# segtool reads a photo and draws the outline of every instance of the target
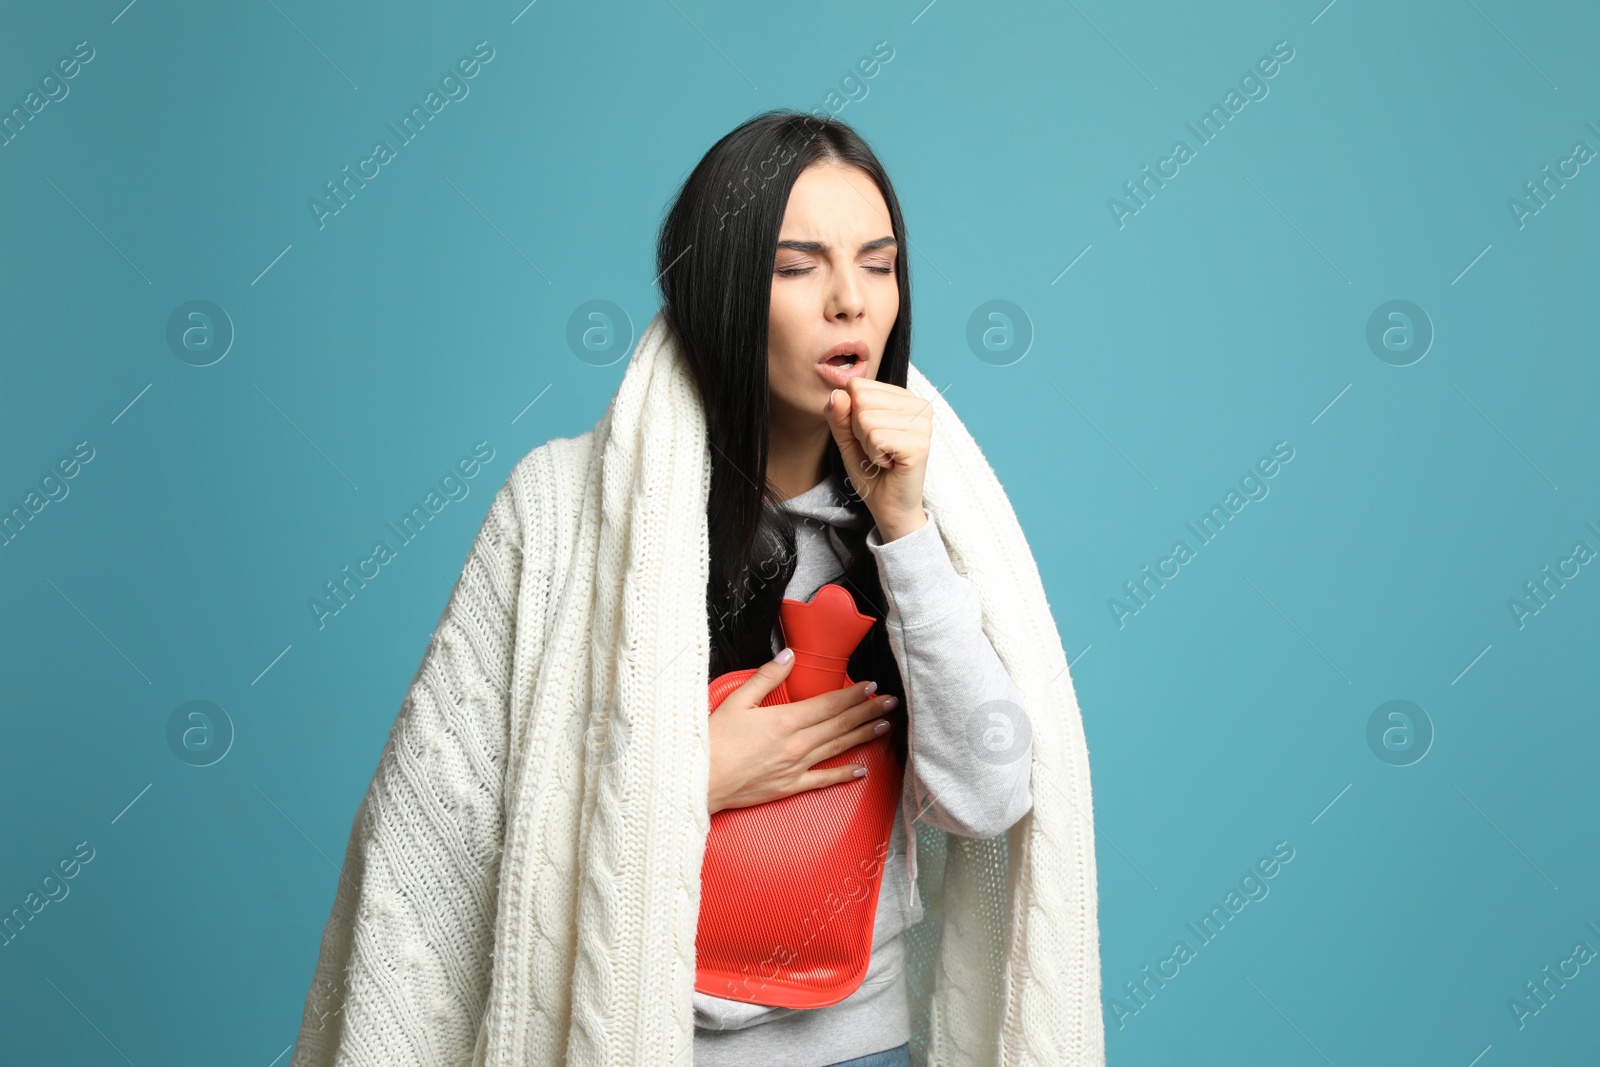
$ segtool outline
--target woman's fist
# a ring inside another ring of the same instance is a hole
[[[865,378],[852,378],[845,387],[831,391],[825,414],[854,490],[865,503],[876,522],[883,541],[887,542],[919,529],[928,519],[923,508],[923,483],[931,442],[933,418],[932,404],[904,388]]]

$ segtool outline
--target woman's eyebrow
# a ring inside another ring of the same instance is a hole
[[[826,243],[815,241],[779,240],[777,248],[810,253],[827,253],[830,249]],[[892,236],[885,236],[863,243],[858,250],[858,254],[875,250],[881,248],[893,246],[897,247],[897,240]]]

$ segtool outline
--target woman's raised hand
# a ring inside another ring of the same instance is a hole
[[[795,702],[762,706],[760,702],[788,676],[793,663],[793,651],[786,648],[727,696],[710,717],[710,777],[708,795],[708,812],[755,805],[796,793],[852,780],[866,773],[862,766],[851,763],[814,771],[813,765],[883,734],[891,724],[880,717],[899,703],[893,695],[875,696],[876,682],[857,683]]]
[[[915,531],[928,520],[923,501],[924,476],[931,447],[933,412],[931,403],[902,387],[858,376],[847,381],[847,387],[831,391],[824,413],[847,470],[848,480],[873,517],[884,543]]]

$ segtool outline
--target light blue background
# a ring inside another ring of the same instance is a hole
[[[1010,493],[1035,552],[1074,672],[1094,773],[1110,1063],[1565,1064],[1592,1058],[1600,1026],[1600,965],[1590,964],[1520,1030],[1507,1003],[1582,940],[1600,951],[1600,869],[1595,840],[1600,567],[1588,565],[1520,629],[1507,602],[1581,540],[1600,550],[1595,318],[1599,166],[1588,165],[1520,229],[1506,203],[1580,139],[1600,150],[1597,9],[1585,3],[1234,4],[815,4],[759,10],[737,3],[360,5],[114,1],[27,5],[0,36],[0,107],[11,109],[81,39],[96,55],[0,154],[4,220],[0,509],[10,510],[81,440],[96,455],[0,554],[5,611],[0,912],[16,907],[80,840],[96,855],[0,955],[0,1059],[9,1064],[283,1064],[295,1035],[355,806],[493,493],[521,454],[595,423],[627,365],[591,366],[567,347],[567,319],[587,300],[613,300],[640,330],[655,310],[653,239],[671,191],[716,138],[762,108],[835,106],[875,146],[897,184],[909,228],[916,311],[913,357],[970,426]],[[483,472],[323,630],[306,605],[481,440],[495,449]],[[469,87],[320,231],[307,204],[481,40],[496,51]],[[1281,40],[1295,58],[1122,229],[1106,205]],[[1281,440],[1295,457],[1143,610],[1119,627],[1107,605]],[[1124,1027],[1109,1005],[1280,840],[1295,859]],[[236,731],[226,758],[201,769],[176,759],[165,733],[174,708],[197,698],[222,706]],[[167,347],[168,317],[194,298],[221,305],[237,332],[226,358],[195,368]],[[1425,359],[1397,368],[1367,347],[1368,316],[1395,298],[1420,304],[1437,334]],[[1367,746],[1368,717],[1395,698],[1417,703],[1437,733],[1420,762],[1392,767]],[[1021,307],[1034,339],[1023,360],[997,367],[967,347],[968,317],[997,298]],[[846,77],[879,40],[895,54],[868,82]]]

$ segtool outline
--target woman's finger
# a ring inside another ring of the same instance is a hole
[[[864,702],[814,729],[807,740],[815,742],[807,761],[808,767],[881,735],[877,731],[878,724],[890,722],[885,716],[898,705],[898,699],[891,694]]]
[[[851,781],[866,775],[866,767],[856,764],[846,764],[838,767],[807,771],[799,780],[798,793],[814,789]]]
[[[751,676],[724,699],[723,704],[736,698],[746,707],[756,707],[788,677],[794,660],[793,649],[785,648],[772,659],[761,665]]]
[[[793,734],[811,734],[819,741],[830,735],[826,727],[837,719],[871,698],[876,691],[878,685],[874,680],[852,684],[791,703],[794,717],[791,721]]]

